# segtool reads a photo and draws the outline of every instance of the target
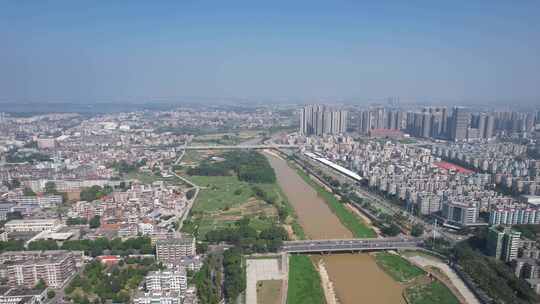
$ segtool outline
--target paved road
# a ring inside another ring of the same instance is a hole
[[[480,301],[476,298],[472,292],[459,277],[454,270],[450,268],[447,264],[438,260],[432,258],[428,258],[421,256],[413,256],[408,258],[415,263],[423,267],[429,266],[433,266],[439,268],[446,275],[453,285],[465,299],[468,304],[480,304]]]
[[[371,250],[411,249],[417,248],[423,246],[423,240],[418,238],[386,238],[382,239],[351,239],[329,240],[317,240],[295,241],[284,242],[281,250],[285,252],[294,253],[317,252],[333,252],[348,251]]]

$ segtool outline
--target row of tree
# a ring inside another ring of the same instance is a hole
[[[242,251],[238,248],[233,248],[224,252],[223,257],[224,283],[224,292],[227,299],[229,303],[234,303],[240,294],[245,290],[246,286],[246,282],[245,269],[243,265],[243,258]]]
[[[209,254],[200,270],[194,276],[193,280],[197,288],[197,294],[200,304],[216,304],[220,302],[222,291],[222,276],[221,272],[222,266],[222,256],[217,254],[213,253]]]
[[[276,252],[288,237],[287,232],[280,226],[274,225],[259,232],[249,225],[249,218],[244,218],[244,219],[236,223],[235,227],[219,229],[208,232],[205,237],[207,242],[216,243],[225,242],[235,246],[247,254],[255,252],[259,253],[266,252]]]
[[[26,250],[24,246],[24,241],[18,240],[0,241],[0,252],[8,251],[35,250],[56,250],[60,249],[65,250],[75,250],[84,251],[87,255],[96,256],[105,254],[103,253],[126,256],[132,254],[153,254],[154,250],[149,237],[137,237],[124,240],[117,238],[110,240],[106,238],[99,238],[95,240],[71,240],[65,241],[60,247],[55,240],[39,240],[29,243]]]

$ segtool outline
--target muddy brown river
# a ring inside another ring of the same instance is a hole
[[[389,304],[404,303],[401,295],[402,287],[378,267],[373,257],[367,254],[334,254],[336,255],[312,256],[313,260],[323,259],[338,298],[340,304],[357,304],[366,303]],[[299,222],[303,228],[308,238],[315,239],[348,238],[352,237],[352,233],[342,225],[338,218],[333,214],[325,202],[317,195],[316,191],[297,174],[294,169],[290,168],[285,160],[272,155],[266,154],[275,171],[279,184],[297,213]]]

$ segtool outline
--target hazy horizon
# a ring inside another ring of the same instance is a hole
[[[331,102],[357,103],[384,102],[387,97],[399,97],[401,102],[504,105],[538,105],[540,101],[540,22],[537,16],[540,3],[531,1],[516,3],[504,1],[473,3],[466,1],[443,3],[424,1],[401,3],[374,3],[305,1],[260,3],[237,1],[224,3],[204,1],[165,1],[157,3],[133,1],[80,3],[71,1],[37,2],[14,1],[0,4],[0,38],[3,45],[0,51],[0,103],[20,102],[31,103],[63,102],[78,103],[104,102],[131,103],[167,103],[214,102],[235,100],[259,102],[269,101],[286,103]]]

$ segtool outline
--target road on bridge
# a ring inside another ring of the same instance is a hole
[[[322,252],[364,251],[362,250],[386,250],[409,249],[413,249],[421,247],[423,244],[423,240],[418,238],[386,238],[382,239],[350,239],[328,240],[317,240],[295,241],[291,241],[285,242],[281,248],[282,252],[295,253]]]

